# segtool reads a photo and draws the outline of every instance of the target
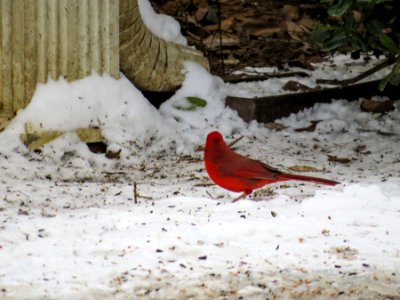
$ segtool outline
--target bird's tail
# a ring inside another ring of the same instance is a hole
[[[279,179],[283,181],[286,180],[295,180],[313,182],[319,184],[334,186],[338,184],[340,184],[340,182],[338,182],[326,179],[314,177],[300,175],[292,174],[282,173],[280,174],[279,175]]]

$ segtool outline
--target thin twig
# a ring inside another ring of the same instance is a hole
[[[335,80],[325,79],[318,79],[317,78],[316,83],[321,84],[327,84],[343,86],[347,86],[351,84],[355,83],[369,76],[386,67],[391,65],[395,62],[394,58],[390,57],[378,64],[364,72],[352,78],[344,80],[340,80],[334,79]]]
[[[289,77],[294,76],[309,77],[309,74],[305,72],[301,71],[293,71],[295,72],[290,72],[276,73],[268,74],[250,75],[246,74],[238,75],[233,75],[221,76],[225,83],[226,82],[230,83],[249,82],[266,80],[272,78],[276,78]]]
[[[133,183],[134,187],[134,203],[136,204],[138,203],[137,198],[138,198],[137,189],[137,183],[135,182]]]
[[[221,19],[221,6],[219,0],[216,0],[217,11],[218,23],[219,41],[220,46],[219,49],[221,62],[222,70],[222,74],[225,75],[225,67],[223,53],[222,42],[222,38]]]
[[[243,136],[240,136],[240,137],[229,143],[228,146],[229,147],[231,148],[243,138]]]
[[[207,192],[206,190],[206,192],[211,199],[215,200],[215,199],[208,190]]]

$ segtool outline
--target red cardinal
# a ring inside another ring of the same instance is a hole
[[[221,133],[215,131],[208,134],[204,153],[205,167],[208,174],[212,181],[221,187],[234,192],[242,192],[242,195],[235,199],[234,202],[239,200],[252,193],[252,191],[274,182],[292,180],[306,181],[333,186],[340,183],[333,181],[320,178],[284,173],[260,161],[248,158],[232,151],[227,145],[223,139]]]

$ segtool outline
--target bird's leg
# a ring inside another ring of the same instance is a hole
[[[244,198],[248,195],[252,193],[252,190],[245,190],[243,193],[232,201],[233,203],[238,201]]]

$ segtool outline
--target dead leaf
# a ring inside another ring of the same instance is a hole
[[[101,142],[97,142],[93,143],[87,143],[87,145],[89,149],[92,153],[100,154],[101,153],[106,153],[107,147],[107,145],[105,143]]]
[[[251,33],[253,35],[257,37],[264,36],[269,36],[278,33],[279,33],[284,30],[283,29],[282,27],[268,27],[260,29],[259,29]]]
[[[357,24],[361,22],[363,15],[362,13],[356,10],[353,10],[352,12],[354,20]]]
[[[290,170],[294,172],[320,172],[321,170],[311,166],[301,165],[296,165],[288,168]]]
[[[285,16],[287,20],[295,20],[299,19],[299,6],[297,5],[285,4],[282,8],[282,12]]]
[[[317,124],[323,120],[314,120],[309,122],[311,122],[311,125],[308,126],[303,128],[298,128],[294,130],[297,132],[311,132],[315,131],[316,127]]]
[[[332,155],[328,155],[328,161],[332,162],[336,162],[344,164],[350,163],[352,160],[348,158],[340,158],[336,156]]]
[[[364,111],[374,113],[386,113],[395,109],[393,101],[389,100],[383,101],[379,101],[367,99],[363,100],[360,106],[360,108]]]
[[[241,62],[240,61],[240,60],[235,58],[232,53],[230,54],[229,55],[227,59],[224,59],[224,63],[228,65],[235,65]]]
[[[290,35],[293,31],[295,34],[295,32],[299,33],[303,33],[304,31],[301,26],[300,27],[297,23],[290,21],[286,21],[286,26],[289,33]]]
[[[203,20],[207,15],[209,11],[209,7],[207,6],[203,7],[199,7],[195,13],[195,18],[197,22],[199,22]]]
[[[363,155],[367,155],[371,154],[371,151],[365,151],[366,149],[366,145],[361,145],[363,144],[359,145],[353,150],[357,153]]]
[[[238,45],[240,42],[240,38],[235,35],[224,33],[222,35],[221,44],[222,42],[222,47]],[[208,38],[203,39],[203,43],[207,48],[212,49],[216,49],[220,47],[220,42],[219,35],[213,34],[206,37]]]
[[[234,17],[230,17],[221,21],[221,30],[226,31],[228,31],[231,27],[234,22],[235,18]],[[212,31],[216,31],[219,29],[219,25],[217,24],[210,24],[212,25],[204,26],[203,29],[211,32]]]
[[[307,16],[303,16],[303,17],[298,23],[301,28],[305,31],[312,31],[315,27],[317,22],[306,15]]]
[[[359,145],[353,150],[358,153],[359,153],[365,150],[366,149],[366,145]]]
[[[353,248],[351,248],[347,246],[348,247],[331,247],[329,251],[330,253],[335,254],[339,259],[352,260],[356,259],[359,252],[357,249]]]
[[[287,82],[286,83],[282,88],[283,90],[288,91],[310,91],[315,90],[312,88],[307,86],[296,81],[291,80]]]
[[[236,43],[229,50],[225,48],[222,56],[219,51],[218,30],[219,24],[210,22],[207,17],[210,11],[215,9],[215,1],[197,0],[169,1],[153,1],[155,7],[159,9],[158,12],[173,16],[182,24],[183,31],[187,37],[189,43],[205,49],[204,45],[199,45],[203,39],[212,34],[216,34],[215,42],[208,42],[213,49],[208,48],[206,52],[212,69],[215,74],[221,76],[243,68],[250,65],[256,67],[271,65],[283,70],[287,66],[300,66],[312,70],[312,62],[323,60],[322,54],[311,51],[308,42],[308,37],[320,20],[315,17],[320,15],[321,8],[320,4],[302,4],[279,1],[222,0],[218,1],[221,7],[220,16],[222,31],[236,35],[242,42]],[[221,68],[221,60],[224,60],[225,68]],[[186,4],[190,4],[190,9],[183,9]]]
[[[306,49],[310,47],[306,40],[306,37],[310,36],[312,29],[310,29],[306,26],[302,25],[302,24],[290,21],[286,21],[286,24],[287,32],[293,40],[303,43],[305,44],[304,49],[306,52]]]
[[[112,159],[119,159],[120,157],[121,149],[117,150],[119,151],[114,151],[108,150],[105,155],[107,157],[105,158]]]
[[[287,126],[283,125],[283,124],[275,122],[267,122],[269,123],[265,123],[264,126],[265,128],[272,129],[278,131],[280,131],[287,128]]]
[[[326,236],[330,236],[330,230],[327,229],[323,229],[321,232],[322,235]]]

